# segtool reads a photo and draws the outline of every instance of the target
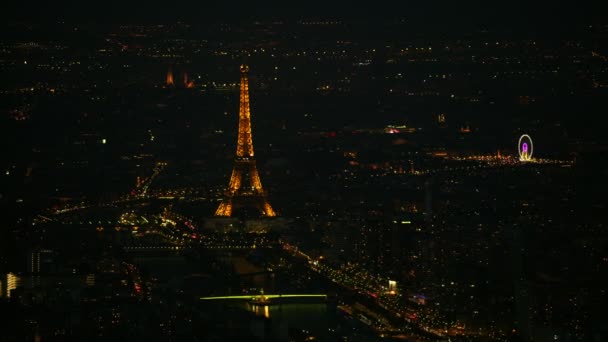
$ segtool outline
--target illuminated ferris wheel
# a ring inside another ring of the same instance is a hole
[[[533,152],[533,143],[531,137],[527,134],[524,134],[519,138],[518,145],[519,161],[530,161],[532,160]]]

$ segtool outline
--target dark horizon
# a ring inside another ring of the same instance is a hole
[[[23,22],[38,23],[62,21],[79,24],[96,22],[104,24],[115,23],[170,23],[178,21],[202,24],[206,21],[217,22],[237,22],[243,20],[295,20],[309,18],[327,19],[332,18],[351,20],[370,21],[407,19],[413,23],[427,26],[438,25],[442,27],[465,25],[511,28],[557,29],[581,24],[604,25],[608,23],[605,14],[608,7],[605,2],[578,3],[574,5],[543,2],[526,3],[512,2],[492,3],[485,1],[456,2],[452,1],[435,1],[424,4],[417,1],[405,1],[375,2],[372,8],[370,4],[352,3],[345,1],[333,2],[311,1],[297,3],[273,1],[264,3],[219,1],[195,3],[191,1],[178,3],[164,1],[130,2],[106,1],[97,3],[81,1],[45,2],[34,7],[27,3],[17,2],[5,4],[1,15],[4,22]]]

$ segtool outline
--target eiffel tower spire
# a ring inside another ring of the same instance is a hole
[[[240,69],[241,74],[239,120],[237,144],[235,160],[229,184],[225,193],[225,197],[215,212],[215,216],[226,217],[230,217],[233,213],[233,209],[249,205],[257,208],[262,216],[273,217],[277,215],[267,201],[266,194],[262,186],[254,157],[250,111],[248,77],[249,66],[241,64]]]

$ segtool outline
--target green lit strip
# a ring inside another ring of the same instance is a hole
[[[201,297],[200,300],[213,300],[232,299],[255,299],[255,297],[249,296],[222,296],[218,297]]]
[[[274,298],[287,298],[306,297],[321,298],[325,298],[328,296],[324,294],[290,294],[286,295],[269,295],[265,297]]]
[[[264,295],[264,297],[269,299],[276,298],[325,298],[328,296],[324,294],[288,294],[284,295]],[[261,297],[261,294],[256,296],[230,296],[208,297],[201,297],[200,300],[214,300],[235,299],[248,299],[253,300],[257,299]]]

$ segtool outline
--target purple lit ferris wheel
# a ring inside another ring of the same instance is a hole
[[[523,134],[519,139],[518,144],[518,149],[519,157],[520,161],[530,161],[532,160],[533,152],[533,145],[531,137],[527,134]]]

